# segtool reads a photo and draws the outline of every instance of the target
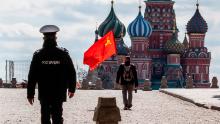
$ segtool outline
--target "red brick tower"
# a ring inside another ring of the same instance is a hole
[[[197,7],[196,11],[194,15],[190,20],[187,25],[187,32],[189,39],[189,48],[188,48],[183,56],[182,61],[183,71],[185,75],[185,76],[190,75],[192,76],[194,81],[194,85],[197,87],[209,87],[210,83],[209,82],[209,71],[211,56],[211,54],[205,46],[204,44],[205,38],[206,33],[208,29],[208,26],[206,22],[199,12],[199,5],[197,2]]]
[[[150,36],[149,41],[149,53],[152,59],[152,84],[160,83],[161,78],[164,74],[164,68],[166,64],[166,60],[167,55],[165,51],[164,50],[164,46],[166,42],[172,39],[173,33],[174,24],[176,19],[175,16],[175,12],[173,8],[174,2],[175,1],[169,0],[147,0],[145,1],[146,5],[145,14],[145,19],[149,21],[153,29],[152,35]]]

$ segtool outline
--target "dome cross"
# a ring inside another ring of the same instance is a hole
[[[199,5],[199,1],[197,0],[197,4],[196,5],[198,10]]]
[[[114,3],[114,0],[111,1],[112,7]]]
[[[141,13],[141,0],[139,0],[139,10]]]

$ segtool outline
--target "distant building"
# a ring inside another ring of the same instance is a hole
[[[175,2],[171,0],[145,0],[146,7],[145,9],[144,18],[141,12],[141,7],[139,7],[139,11],[137,17],[131,22],[127,28],[127,31],[130,37],[131,41],[131,47],[129,47],[124,43],[123,38],[126,34],[126,30],[125,25],[119,20],[114,11],[113,1],[111,6],[111,10],[108,16],[95,32],[96,34],[96,40],[98,39],[98,35],[101,37],[111,30],[113,30],[116,39],[117,49],[117,55],[110,58],[101,64],[98,68],[98,72],[99,76],[102,80],[104,88],[111,88],[114,86],[117,69],[122,62],[125,56],[130,55],[132,63],[137,67],[138,77],[140,85],[144,82],[145,79],[150,79],[152,83],[152,87],[155,89],[159,88],[162,76],[166,76],[168,83],[168,87],[182,87],[184,83],[187,76],[192,76],[196,87],[210,87],[209,78],[209,69],[211,57],[211,53],[207,51],[209,50],[204,46],[204,41],[206,33],[208,29],[207,23],[201,15],[199,11],[199,6],[198,2],[196,11],[194,15],[190,20],[187,25],[187,34],[182,44],[178,39],[178,30],[176,24],[176,16],[174,11],[173,6]],[[188,34],[189,40],[186,39]]]

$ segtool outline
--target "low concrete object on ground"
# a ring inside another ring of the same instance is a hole
[[[193,88],[193,80],[191,76],[188,76],[186,80],[186,88]]]
[[[211,88],[219,88],[218,83],[217,77],[213,77],[212,82]]]
[[[165,76],[163,76],[161,80],[161,84],[160,88],[168,88],[167,80]]]
[[[151,84],[150,80],[149,79],[145,79],[144,86],[143,90],[146,91],[152,91]]]
[[[16,88],[17,80],[16,78],[12,78],[11,85],[12,83],[12,88]]]
[[[94,118],[93,116],[93,121],[96,121],[96,124],[118,124],[118,122],[122,120],[121,119],[120,111],[116,104],[116,98],[114,97],[107,98],[99,97],[98,102],[98,104],[96,108],[95,109]]]

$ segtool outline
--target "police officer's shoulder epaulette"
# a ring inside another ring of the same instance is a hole
[[[35,55],[39,53],[42,49],[39,49],[35,51],[34,54]]]
[[[66,48],[60,47],[57,46],[58,49],[64,52],[68,53],[69,52]]]

